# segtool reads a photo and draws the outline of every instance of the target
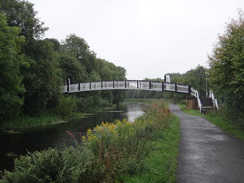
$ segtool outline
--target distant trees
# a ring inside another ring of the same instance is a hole
[[[237,20],[231,20],[227,25],[225,33],[218,36],[218,41],[213,49],[213,53],[209,56],[210,74],[210,79],[212,86],[213,84],[214,89],[226,104],[229,110],[241,113],[243,114],[244,108],[244,12],[241,10],[239,10],[239,16]]]
[[[206,81],[209,88],[209,86],[208,79],[206,75],[208,73],[208,69],[207,69],[202,66],[199,65],[195,68],[190,70],[185,73],[182,74],[178,73],[167,73],[170,75],[171,81],[172,83],[176,83],[190,85],[195,89],[196,89],[200,92],[203,97],[205,97],[206,89]],[[128,97],[131,98],[172,98],[177,98],[178,100],[185,99],[186,96],[181,94],[166,92],[146,91],[128,91]],[[163,82],[164,80],[160,78],[153,79],[145,78],[145,80],[158,81]]]
[[[90,50],[88,43],[84,39],[73,34],[67,36],[65,40],[61,42],[55,39],[41,39],[48,28],[44,27],[44,23],[39,21],[36,17],[37,12],[33,9],[33,4],[26,1],[14,0],[0,1],[0,64],[0,89],[1,93],[0,100],[0,121],[4,121],[17,116],[22,113],[26,115],[41,115],[48,109],[58,114],[66,117],[71,115],[73,110],[86,111],[94,111],[102,106],[116,104],[124,100],[125,95],[123,91],[106,91],[104,92],[98,91],[87,94],[77,94],[72,96],[66,96],[62,94],[61,87],[69,77],[72,82],[82,82],[98,80],[110,80],[125,79],[126,72],[124,68],[118,67],[107,61],[96,57],[96,53]],[[68,109],[61,106],[70,106],[69,111]]]

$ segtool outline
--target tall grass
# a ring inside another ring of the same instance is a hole
[[[7,131],[10,130],[21,130],[30,128],[43,126],[60,122],[63,120],[58,116],[48,112],[40,116],[36,117],[26,116],[21,116],[16,119],[10,120],[12,121],[7,121],[1,124],[0,125],[0,129]]]
[[[175,173],[177,166],[177,158],[179,153],[178,149],[178,145],[180,138],[180,129],[179,120],[176,116],[172,115],[170,119],[169,125],[166,129],[159,131],[156,135],[154,139],[152,139],[151,144],[152,148],[149,153],[145,158],[145,164],[143,170],[137,174],[132,175],[123,177],[124,182],[129,183],[149,183],[147,182],[154,183],[172,183],[176,181]]]

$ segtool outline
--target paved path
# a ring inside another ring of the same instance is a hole
[[[179,161],[177,173],[177,182],[180,183],[244,183],[244,142],[240,140],[234,138],[226,134],[222,130],[203,118],[189,115],[181,111],[177,105],[171,104],[169,106],[171,110],[174,114],[180,118],[181,138],[179,146],[179,150],[180,154],[178,160]]]

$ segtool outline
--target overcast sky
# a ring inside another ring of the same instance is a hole
[[[127,70],[127,79],[163,78],[165,73],[184,73],[188,70],[196,68],[199,64],[206,67],[208,59],[207,55],[212,54],[213,45],[218,39],[218,34],[224,33],[226,25],[232,18],[236,19],[238,14],[237,11],[238,8],[244,9],[244,0],[143,0],[27,0],[35,5],[34,8],[38,12],[37,16],[50,29],[46,32],[45,37],[58,39],[59,41],[64,40],[69,34],[74,34],[85,39],[92,50],[96,53],[98,57],[123,67]]]

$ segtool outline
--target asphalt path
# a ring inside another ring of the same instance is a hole
[[[224,132],[218,127],[214,125],[205,119],[201,117],[193,116],[187,114],[181,111],[177,105],[171,104],[170,103],[169,107],[172,112],[177,116],[178,116],[180,120],[181,138],[179,146],[179,153],[177,173],[177,183],[244,183],[244,142],[240,140],[234,138]]]

